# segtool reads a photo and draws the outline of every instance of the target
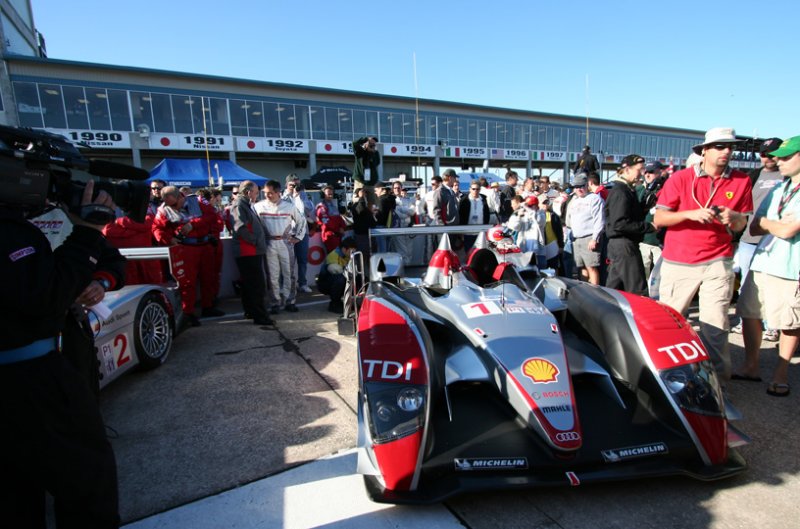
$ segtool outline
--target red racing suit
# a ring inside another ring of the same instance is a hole
[[[162,203],[159,207],[153,223],[153,235],[158,245],[171,246],[172,272],[180,287],[183,312],[188,315],[194,315],[197,285],[199,280],[201,291],[201,308],[212,308],[214,296],[214,248],[210,242],[211,238],[217,236],[219,232],[218,226],[219,218],[213,207],[198,200],[196,196],[185,197],[184,206],[179,209],[171,208]],[[181,230],[185,224],[189,224],[193,227],[186,236],[182,235]]]
[[[103,228],[103,232],[109,244],[116,248],[143,248],[152,246],[152,228],[154,216],[147,214],[144,223],[135,222],[129,217],[120,217]],[[164,282],[161,263],[153,260],[135,260],[129,259],[126,268],[126,284],[130,285],[141,284],[160,284]]]

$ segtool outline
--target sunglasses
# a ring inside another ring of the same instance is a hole
[[[719,144],[715,144],[708,146],[711,148],[715,150],[725,150],[729,149],[732,150],[734,149],[734,145],[729,143],[717,143]]]
[[[231,194],[234,196],[240,194],[237,192],[232,192]]]
[[[161,190],[163,189],[163,185],[162,187],[151,187],[151,190]]]
[[[481,189],[477,187],[474,187],[470,188],[470,190],[479,190]]]

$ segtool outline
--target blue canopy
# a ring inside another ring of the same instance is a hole
[[[209,166],[214,185],[218,185],[217,176],[221,177],[224,184],[239,184],[245,180],[250,180],[260,186],[264,185],[267,179],[249,171],[228,160],[212,160],[208,163],[206,159],[174,159],[164,158],[150,173],[150,180],[159,179],[166,181],[168,185],[178,186],[205,187],[209,185]]]

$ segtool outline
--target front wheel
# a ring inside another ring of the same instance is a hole
[[[134,322],[134,340],[140,364],[144,369],[152,369],[164,363],[170,351],[173,333],[166,304],[162,297],[157,292],[150,292],[142,298],[138,306]]]

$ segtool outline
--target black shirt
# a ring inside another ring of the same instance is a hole
[[[76,226],[61,246],[53,252],[47,239],[38,228],[26,220],[20,212],[7,209],[0,209],[0,231],[3,235],[0,239],[0,275],[4,282],[0,299],[0,351],[21,347],[42,339],[56,336],[62,329],[68,308],[90,282],[102,249],[103,237],[99,231],[83,226]]]

